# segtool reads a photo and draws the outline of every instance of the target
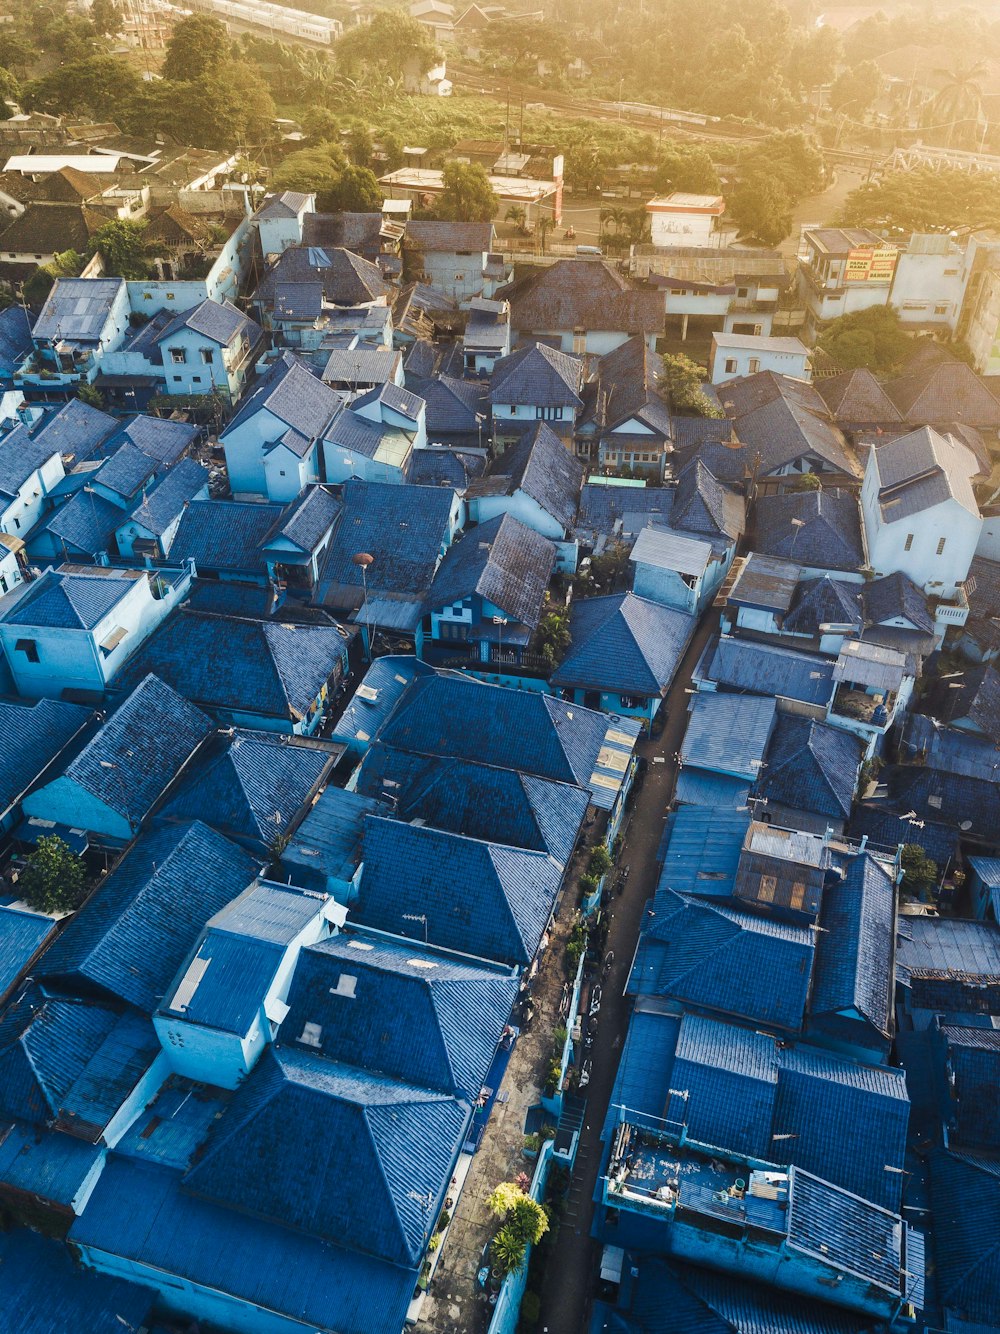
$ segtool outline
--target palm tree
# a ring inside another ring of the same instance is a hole
[[[550,216],[543,216],[538,220],[537,229],[540,241],[541,254],[545,253],[546,238],[548,233],[555,225],[554,219]]]
[[[983,90],[982,81],[988,71],[986,65],[981,63],[961,66],[949,70],[943,69],[935,70],[935,75],[946,80],[928,107],[928,123],[932,125],[948,125],[947,147],[953,147],[958,126],[967,124],[976,127],[984,123],[985,119],[982,103]]]
[[[526,211],[524,207],[520,205],[514,204],[508,208],[504,216],[504,220],[512,222],[520,233],[524,233],[526,220]]]

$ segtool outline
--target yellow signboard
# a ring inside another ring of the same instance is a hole
[[[860,247],[849,252],[846,264],[844,278],[845,282],[890,282],[893,275],[897,253],[894,247]]]

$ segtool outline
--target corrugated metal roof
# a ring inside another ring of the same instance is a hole
[[[703,575],[712,559],[712,548],[709,543],[653,526],[641,530],[629,558],[632,562],[696,577]]]
[[[117,278],[58,278],[55,283],[33,327],[34,340],[97,342],[109,317],[115,301],[125,290],[124,280]]]
[[[690,698],[688,723],[680,753],[682,764],[753,781],[758,775],[775,720],[776,702],[773,698],[712,693],[699,693]]]
[[[746,810],[751,784],[747,781],[690,767],[678,773],[675,794],[677,803],[713,809],[726,808],[735,811]]]
[[[892,692],[898,691],[906,674],[906,655],[893,649],[863,640],[846,640],[842,646],[834,668],[833,677],[836,682],[849,681]]]
[[[89,1176],[100,1163],[103,1147],[87,1143],[68,1134],[22,1123],[14,1123],[8,1126],[0,1125],[0,1183],[9,1190],[36,1197],[64,1210],[69,1209]],[[8,1274],[4,1273],[5,1319],[9,1313],[6,1302]]]
[[[692,805],[678,809],[668,817],[667,847],[658,887],[704,896],[727,898],[732,892],[741,852],[749,821],[748,815],[741,811]]]

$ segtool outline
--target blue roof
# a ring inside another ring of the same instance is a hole
[[[20,365],[32,347],[31,324],[28,312],[21,306],[15,303],[0,312],[0,375],[9,376]]]
[[[124,509],[96,492],[85,490],[73,495],[66,503],[52,513],[47,521],[34,530],[34,537],[43,532],[51,535],[64,553],[71,551],[95,558],[99,555],[111,551],[114,534],[124,517]]]
[[[196,578],[193,583],[186,604],[192,610],[230,616],[240,616],[252,619],[263,619],[272,614],[276,591],[270,585],[238,583],[234,581]]]
[[[756,502],[755,549],[767,555],[795,560],[800,566],[855,572],[866,561],[861,532],[861,519],[858,501],[854,492],[833,489],[795,492],[761,497]]]
[[[356,933],[341,934],[301,952],[288,997],[289,1011],[280,1032],[280,1043],[417,1085],[476,1101],[518,993],[517,977],[415,944]]]
[[[56,280],[33,326],[33,339],[64,339],[70,341],[97,342],[116,300],[125,290],[125,281],[120,278],[85,278],[63,277]]]
[[[259,503],[212,500],[192,500],[185,509],[175,534],[171,541],[169,554],[174,561],[193,557],[200,572],[205,573],[209,571],[265,577],[266,565],[261,549],[286,508],[278,503]]]
[[[537,692],[496,686],[457,676],[436,673],[413,682],[379,732],[378,739],[401,750],[466,759],[578,785],[590,791],[592,804],[611,808],[622,782],[622,768],[602,764],[602,751],[606,748],[630,754],[640,729],[637,721],[608,715]]]
[[[138,500],[128,517],[156,536],[162,536],[183,511],[186,505],[208,486],[208,470],[195,459],[186,458],[182,460],[161,477],[157,483]]]
[[[43,699],[33,703],[0,700],[0,809],[5,811],[18,800],[58,757],[94,716],[91,710],[83,706],[60,701]]]
[[[931,1153],[931,1200],[934,1222],[932,1236],[939,1296],[942,1305],[971,1320],[981,1320],[994,1327],[1000,1307],[1000,1166],[958,1153],[939,1150]]]
[[[259,327],[228,300],[221,302],[207,299],[185,311],[178,313],[156,340],[161,342],[182,329],[189,329],[225,347],[245,328],[252,340],[260,333]]]
[[[260,864],[205,825],[166,826],[141,836],[107,879],[44,956],[38,975],[76,977],[149,1012],[154,1010],[204,925],[213,915],[244,890],[256,875]]]
[[[150,458],[163,465],[176,464],[199,435],[199,428],[187,422],[137,414],[126,422],[121,431],[122,437],[130,442]]]
[[[775,722],[776,702],[771,698],[699,692],[690,699],[689,720],[680,752],[682,765],[749,780],[758,773]]]
[[[728,898],[732,894],[744,839],[749,825],[749,815],[744,811],[696,806],[681,807],[667,817],[668,842],[658,887],[704,896]]]
[[[653,917],[646,919],[629,981],[629,991],[639,995],[667,996],[681,1001],[686,1005],[753,1022],[773,1024],[792,1032],[802,1028],[813,968],[814,940],[812,930],[714,901],[708,902],[663,889],[653,898]]]
[[[140,449],[130,442],[126,441],[117,447],[91,476],[91,483],[99,483],[127,502],[154,477],[158,470],[157,463]]]
[[[544,853],[476,840],[394,820],[368,816],[364,836],[364,868],[354,920],[378,929],[420,940],[423,935],[433,943],[449,949],[510,964],[529,964],[534,958],[560,888],[563,868]],[[426,917],[426,926],[403,917],[419,913]],[[469,886],[476,886],[476,899],[470,899]],[[405,878],[399,874],[401,866],[408,868]]]
[[[0,494],[12,501],[16,498],[21,488],[53,455],[54,451],[37,438],[30,436],[25,426],[20,426],[0,437]],[[1,319],[6,312],[0,312]]]
[[[56,924],[53,918],[0,905],[0,997],[5,996],[16,983],[42,945],[54,930]]]
[[[75,785],[127,820],[133,831],[204,740],[215,730],[209,718],[153,675],[148,675],[138,684],[55,782]],[[44,815],[44,794],[48,786],[33,796],[32,813]]]
[[[323,1330],[335,1329],[355,1334],[399,1334],[416,1283],[416,1269],[397,1267],[186,1194],[174,1172],[152,1165],[138,1164],[112,1154],[83,1215],[75,1222],[70,1238],[75,1244],[142,1263],[167,1275],[176,1274],[201,1287],[227,1293],[244,1302]],[[356,1218],[345,1224],[344,1236],[355,1233]],[[66,1334],[64,1325],[51,1334]],[[108,1327],[120,1334],[121,1324]]]
[[[842,729],[788,715],[778,715],[766,757],[767,766],[756,785],[758,794],[787,807],[842,819],[850,814],[862,756],[862,743],[852,734]]]
[[[696,617],[628,592],[572,601],[570,621],[571,645],[551,679],[554,684],[651,697],[663,695],[675,675],[694,630]]]
[[[92,1173],[100,1170],[103,1149],[95,1144],[89,1144],[69,1134],[23,1123],[17,1122],[6,1126],[0,1123],[0,1183],[9,1190],[43,1200],[65,1211],[69,1209]]]
[[[491,401],[496,404],[514,404],[541,407],[561,406],[582,407],[581,389],[583,376],[582,358],[572,356],[540,343],[530,343],[499,359],[494,366],[491,382]]]
[[[243,401],[238,412],[219,438],[222,444],[248,421],[262,411],[271,413],[283,427],[292,429],[307,440],[316,439],[323,434],[343,405],[342,397],[322,382],[314,371],[287,350],[275,361],[249,395]]]
[[[148,1018],[132,1013],[120,1015],[104,1004],[56,998],[43,998],[38,991],[29,989],[7,1010],[0,1025],[0,1103],[5,1116],[41,1124],[55,1122],[80,1138],[96,1142],[159,1051],[159,1042]]]
[[[432,611],[474,596],[484,599],[518,622],[533,629],[538,623],[549,582],[556,562],[557,548],[553,543],[509,513],[503,513],[469,531],[448,551],[440,565],[425,601],[425,610]]]
[[[116,1152],[138,1161],[184,1170],[190,1165],[214,1124],[233,1097],[230,1091],[170,1074],[157,1092],[155,1097],[135,1119],[115,1145]]]
[[[277,553],[281,550],[278,539],[283,538],[298,548],[301,553],[312,555],[330,531],[343,507],[342,502],[323,486],[308,486],[297,501],[292,502],[286,515],[275,528],[269,543],[274,545]]]
[[[791,1174],[788,1213],[788,1244],[791,1249],[803,1251],[815,1259],[860,1277],[896,1296],[900,1294],[902,1250],[902,1227],[898,1216],[796,1167]]]
[[[823,933],[819,938],[811,1010],[817,1028],[850,1031],[857,1021],[838,1019],[845,1013],[857,1012],[886,1041],[891,1035],[894,996],[893,960],[896,914],[896,894],[892,870],[866,853],[852,859],[844,879],[831,878],[823,892],[820,922]]]
[[[954,1078],[952,1107],[956,1125],[950,1136],[949,1143],[1000,1148],[1000,1033],[991,1028],[953,1027],[949,1026],[942,1029],[948,1045],[948,1062]]]
[[[677,777],[675,796],[677,803],[713,808],[726,808],[737,811],[747,809],[750,790],[750,780],[736,778],[689,766],[681,770]]]
[[[293,882],[309,889],[326,892],[329,878],[349,884],[361,863],[364,822],[368,814],[389,811],[388,807],[371,798],[331,785],[323,790],[293,835],[281,855],[281,867]]]
[[[76,463],[88,458],[107,440],[118,431],[120,424],[116,418],[82,402],[79,398],[72,398],[57,412],[46,420],[36,433],[36,440],[51,454],[59,453]]]
[[[414,677],[433,675],[433,669],[415,657],[404,655],[388,655],[374,660],[337,721],[333,725],[332,737],[352,744],[369,742],[392,712]]]
[[[228,837],[251,844],[255,850],[270,849],[280,836],[286,835],[334,760],[334,753],[288,742],[281,734],[237,731],[226,750],[211,762],[186,776],[174,797],[159,814],[163,819],[201,820]]]
[[[111,570],[80,571],[49,567],[32,583],[24,585],[23,593],[4,610],[0,611],[0,620],[9,625],[67,629],[92,629],[130,593],[135,582],[144,576],[138,572]]]
[[[0,1264],[4,1277],[4,1320],[10,1330],[26,1334],[65,1334],[70,1330],[86,1330],[88,1334],[121,1334],[123,1328],[137,1329],[146,1323],[154,1298],[153,1290],[78,1267],[66,1246],[36,1233],[18,1229],[0,1233]]]
[[[865,623],[863,593],[870,585],[837,579],[825,573],[822,577],[799,581],[789,610],[782,622],[782,631],[820,637],[826,632],[821,627],[845,626],[860,632]],[[806,563],[804,551],[800,563]]]
[[[620,486],[588,482],[582,487],[576,528],[582,533],[593,539],[600,535],[610,536],[626,512],[648,514],[651,522],[663,524],[669,520],[673,507],[673,492],[667,489],[642,485]]]
[[[189,699],[207,709],[262,714],[294,723],[304,719],[325,684],[342,673],[348,644],[354,631],[327,624],[296,624],[221,616],[180,608],[142,645],[120,677],[126,687],[151,672]]]
[[[910,990],[912,1007],[958,1012],[998,1013],[997,1000],[1000,996],[1000,925],[993,922],[907,915],[897,923],[896,976],[901,986]]]
[[[187,1173],[186,1184],[193,1193],[403,1266],[418,1263],[436,1220],[469,1119],[468,1103],[302,1052],[285,1048],[265,1054],[216,1125],[199,1162]],[[248,1158],[255,1164],[253,1173],[246,1172]]]
[[[808,703],[825,705],[833,695],[833,662],[779,646],[722,635],[713,648],[710,644],[703,661],[703,675],[729,689],[797,700]]]
[[[418,819],[434,827],[473,838],[549,853],[561,866],[569,861],[589,803],[589,794],[580,787],[458,759],[412,755],[377,742],[368,750],[357,780],[357,790],[389,802],[398,818],[408,822]]]
[[[565,530],[571,527],[576,515],[584,473],[583,466],[547,423],[539,421],[513,446],[506,449],[494,462],[488,476],[473,484],[469,491],[470,496],[514,495],[521,492],[539,505],[541,509],[559,522]]]

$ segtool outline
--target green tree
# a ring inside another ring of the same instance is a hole
[[[404,159],[404,143],[400,135],[392,131],[387,131],[381,135],[381,145],[385,158],[385,168],[387,172],[393,172],[402,166]]]
[[[271,184],[275,190],[292,190],[319,195],[334,191],[347,165],[346,158],[340,146],[334,143],[324,143],[312,148],[303,149],[288,155],[274,172]]]
[[[411,68],[422,74],[431,69],[439,58],[439,54],[425,26],[400,9],[377,10],[371,23],[353,28],[338,41],[336,48],[337,63],[342,70],[351,73],[362,67],[380,67],[397,82]]]
[[[91,243],[94,249],[100,256],[106,273],[112,276],[128,279],[140,279],[149,276],[150,267],[145,255],[145,234],[147,225],[145,221],[138,221],[115,219],[105,223],[95,232]]]
[[[825,179],[825,170],[822,152],[814,139],[801,131],[792,130],[770,136],[744,150],[739,159],[740,179],[762,177],[780,184],[792,202],[822,189]]]
[[[758,240],[768,246],[775,246],[791,234],[793,222],[792,201],[780,181],[761,175],[754,175],[740,183],[729,200],[729,212],[742,235]]]
[[[904,232],[946,232],[961,228],[976,229],[995,226],[1000,214],[1000,178],[986,173],[975,174],[955,169],[933,170],[923,168],[910,171],[890,173],[853,191],[845,202],[840,221],[846,225],[896,228]]]
[[[877,99],[881,90],[882,75],[875,61],[865,61],[857,65],[845,69],[832,84],[829,95],[830,107],[837,112],[849,112],[852,119],[861,120]]]
[[[9,70],[0,67],[0,119],[8,118],[11,104],[19,104],[21,96],[21,89],[17,80]]]
[[[367,125],[361,123],[354,126],[349,133],[347,140],[347,153],[353,163],[357,166],[367,168],[371,167],[374,149],[374,143],[371,131]]]
[[[33,309],[41,306],[57,278],[79,276],[84,264],[84,258],[73,249],[58,254],[47,264],[38,266],[25,283],[22,292],[24,301]]]
[[[120,32],[120,15],[114,0],[93,0],[89,12],[90,21],[99,36],[112,36]]]
[[[28,86],[26,94],[33,109],[62,114],[90,115],[99,120],[111,120],[129,128],[144,97],[144,85],[139,75],[124,59],[110,55],[96,55],[60,66],[57,70]]]
[[[569,615],[564,609],[548,611],[541,619],[537,631],[539,651],[548,667],[553,668],[559,663],[570,645]]]
[[[105,404],[104,398],[100,391],[90,384],[82,381],[78,386],[77,391],[77,396],[81,401],[90,406],[101,410]]]
[[[901,863],[903,871],[902,888],[906,891],[919,897],[928,897],[938,882],[939,873],[937,863],[928,856],[923,847],[917,844],[904,844],[901,854]]]
[[[704,148],[689,148],[673,145],[657,153],[655,173],[652,184],[657,192],[679,191],[697,193],[717,193],[721,188],[719,175],[709,154]]]
[[[564,169],[566,181],[575,189],[590,192],[600,188],[612,156],[606,151],[601,149],[593,138],[588,135],[566,148]]]
[[[953,69],[940,69],[934,72],[945,82],[926,109],[925,124],[938,131],[943,125],[947,130],[944,140],[947,147],[962,146],[975,147],[979,128],[985,120],[983,108],[983,81],[988,72],[988,66],[981,62],[961,65]]]
[[[224,25],[220,20],[205,14],[192,14],[177,23],[167,43],[162,75],[167,82],[191,83],[214,74],[232,58],[232,45]]]
[[[53,835],[40,838],[35,849],[27,858],[18,880],[18,888],[24,899],[31,907],[46,912],[71,912],[78,908],[86,896],[87,878],[83,862],[60,837]]]
[[[663,368],[663,383],[668,392],[671,404],[678,412],[709,417],[721,417],[722,413],[703,392],[702,385],[707,376],[707,371],[684,354],[664,354],[662,358]]]
[[[308,139],[317,145],[335,141],[339,133],[340,120],[331,110],[322,106],[311,106],[306,112],[302,120],[303,131]]]
[[[509,1226],[504,1226],[495,1235],[491,1244],[491,1258],[493,1266],[498,1272],[501,1279],[515,1273],[519,1273],[525,1262],[527,1248],[525,1243]]]
[[[875,307],[840,317],[825,328],[819,340],[819,346],[843,369],[865,368],[880,373],[887,373],[896,369],[912,349],[912,342],[903,330],[897,312],[891,307]]]
[[[384,195],[373,172],[365,167],[347,165],[331,188],[320,193],[319,200],[322,211],[372,213],[381,212]]]
[[[435,206],[435,214],[443,220],[473,222],[488,222],[494,218],[498,210],[499,202],[483,166],[477,163],[462,163],[455,161],[447,161],[443,170],[443,188]]]
[[[188,83],[162,86],[164,127],[180,140],[201,147],[222,150],[238,145],[261,145],[272,137],[275,111],[273,100],[256,67],[241,61],[228,61],[219,66],[213,74]]]

